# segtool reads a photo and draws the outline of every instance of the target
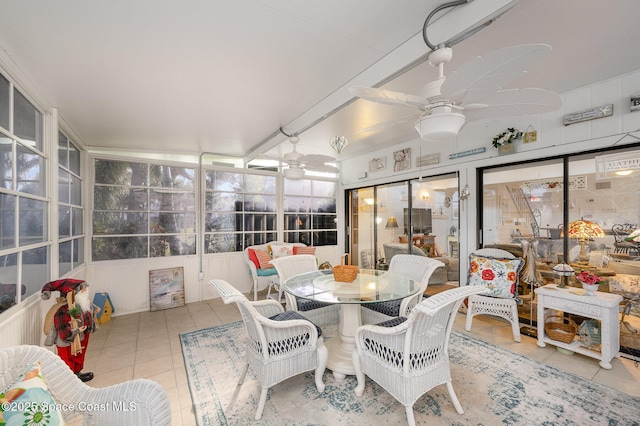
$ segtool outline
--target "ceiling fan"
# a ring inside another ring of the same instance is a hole
[[[444,67],[453,57],[452,49],[444,44],[435,46],[429,42],[426,32],[428,22],[435,12],[443,8],[466,3],[466,1],[457,1],[442,5],[431,13],[425,22],[423,29],[423,39],[432,50],[428,62],[439,70],[437,79],[426,84],[419,95],[415,95],[375,88],[355,86],[349,89],[352,94],[366,100],[382,103],[408,106],[418,109],[418,113],[409,117],[405,117],[402,121],[415,120],[415,127],[423,141],[442,141],[455,136],[467,121],[485,118],[544,113],[559,109],[562,104],[561,98],[555,93],[544,89],[533,88],[519,89],[501,89],[525,73],[527,68],[535,64],[552,49],[546,44],[529,44],[503,48],[475,58],[460,67],[447,77],[444,72]]]
[[[299,141],[299,137],[296,133],[287,135],[281,127],[280,129],[281,133],[288,137],[293,147],[292,152],[286,153],[281,160],[283,162],[287,164],[287,168],[283,168],[283,176],[289,179],[302,179],[305,175],[305,170],[324,173],[338,173],[339,169],[333,164],[336,160],[331,156],[316,154],[312,154],[304,155],[296,151],[296,146]]]

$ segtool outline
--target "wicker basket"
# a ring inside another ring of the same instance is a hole
[[[566,343],[571,343],[577,334],[578,328],[577,324],[570,318],[558,315],[552,315],[545,319],[544,331],[548,335],[550,339]]]
[[[350,265],[350,254],[346,253],[341,258],[341,264],[333,267],[334,280],[338,282],[353,282],[357,276],[359,268],[355,265]],[[346,265],[344,262],[346,257]]]

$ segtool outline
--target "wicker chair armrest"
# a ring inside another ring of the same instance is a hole
[[[423,296],[419,292],[414,295],[409,297],[404,298],[401,303],[399,311],[399,316],[403,317],[407,317],[413,308],[421,301]]]
[[[284,309],[281,304],[274,300],[269,299],[267,300],[262,300],[254,302],[251,302],[252,306],[263,316],[267,318],[282,313]]]
[[[427,311],[433,310],[443,304],[462,297],[463,299],[472,295],[481,295],[489,292],[489,290],[483,286],[470,286],[465,286],[439,293],[424,300],[419,305],[420,309],[423,309]]]
[[[319,339],[316,327],[313,323],[307,320],[295,320],[277,321],[262,317],[255,318],[262,326],[265,339],[267,343],[272,342],[277,342],[289,339],[307,339],[303,346],[315,347]]]
[[[167,395],[163,387],[154,381],[143,379],[136,379],[104,388],[88,388],[82,400],[86,409],[83,415],[91,419],[89,424],[102,425],[122,424],[171,425],[171,406]]]

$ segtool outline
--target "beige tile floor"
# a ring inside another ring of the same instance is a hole
[[[161,311],[146,312],[113,317],[108,323],[102,324],[100,328],[90,339],[84,371],[94,371],[95,379],[87,383],[94,387],[102,387],[136,378],[147,378],[158,382],[165,388],[171,402],[173,425],[196,425],[181,350],[178,334],[242,319],[235,305],[224,305],[219,298]],[[640,398],[640,367],[630,359],[617,358],[612,361],[613,368],[607,371],[599,367],[597,360],[576,354],[572,355],[563,354],[550,345],[544,348],[537,347],[535,338],[522,335],[522,343],[515,343],[512,338],[510,325],[500,320],[483,317],[475,317],[471,334],[487,341],[594,381],[620,390]],[[454,329],[464,332],[465,315],[458,313]]]

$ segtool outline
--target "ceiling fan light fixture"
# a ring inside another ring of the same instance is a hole
[[[415,128],[423,141],[443,141],[456,136],[465,122],[465,117],[463,114],[450,111],[448,112],[442,112],[435,114],[424,115],[417,120],[415,124]]]
[[[348,141],[345,136],[335,136],[330,139],[330,145],[334,150],[337,154],[340,154],[343,149],[348,145]]]
[[[305,172],[304,169],[297,167],[293,168],[289,168],[283,169],[283,174],[285,178],[292,179],[292,180],[301,179],[305,176]]]

